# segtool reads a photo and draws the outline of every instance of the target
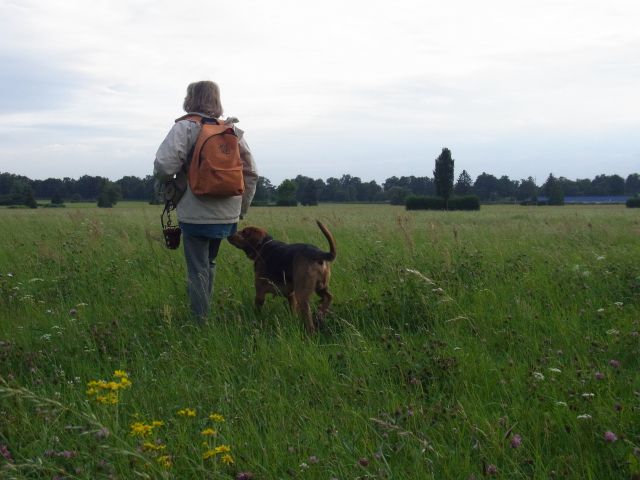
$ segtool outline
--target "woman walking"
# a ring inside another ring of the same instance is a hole
[[[223,112],[218,84],[210,81],[200,81],[189,84],[183,106],[187,114],[177,120],[158,149],[154,164],[154,176],[163,185],[170,182],[174,189],[178,186],[177,195],[173,195],[173,200],[177,205],[177,215],[183,235],[183,244],[188,276],[187,287],[192,312],[198,324],[204,324],[209,314],[211,297],[214,289],[216,261],[221,241],[236,231],[238,221],[246,214],[254,195],[258,178],[257,170],[243,131],[235,126],[236,118],[221,119]],[[190,157],[204,123],[227,125],[236,137],[242,166],[243,193],[228,196],[195,195],[187,183]]]

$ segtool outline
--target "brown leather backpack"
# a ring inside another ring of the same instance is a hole
[[[243,171],[239,148],[239,140],[232,125],[224,124],[222,121],[193,114],[189,114],[179,119],[192,121],[201,124],[201,129],[193,149],[187,175],[189,186],[195,196],[216,197],[228,197],[241,195],[244,190]]]

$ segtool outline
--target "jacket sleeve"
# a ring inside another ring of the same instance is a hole
[[[258,172],[250,149],[243,135],[241,136],[239,143],[240,154],[243,166],[244,190],[242,200],[241,213],[242,215],[246,214],[255,194],[258,178]]]
[[[193,123],[185,120],[175,123],[158,149],[154,163],[154,175],[160,182],[164,182],[170,179],[181,170],[187,160],[187,156],[193,142],[192,135]]]

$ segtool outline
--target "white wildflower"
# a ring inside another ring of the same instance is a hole
[[[536,380],[541,381],[545,379],[544,375],[540,372],[535,372],[534,371],[533,376]]]
[[[623,308],[624,303],[622,302],[614,302],[614,306],[615,304],[616,306],[621,308],[622,306]]]
[[[549,371],[555,373],[561,373],[561,370],[557,368],[548,368]]]
[[[593,417],[591,415],[587,414],[582,414],[577,416],[577,419],[582,420],[589,420]]]
[[[568,407],[566,406],[568,406],[566,402],[562,401],[557,401],[554,403],[558,406]]]
[[[594,393],[584,393],[583,392],[582,397],[588,399],[596,397]]]

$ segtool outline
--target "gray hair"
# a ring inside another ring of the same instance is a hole
[[[211,81],[199,81],[188,85],[185,100],[184,98],[183,109],[188,113],[193,112],[197,112],[209,115],[215,118],[219,118],[223,113],[223,109],[220,100],[220,93],[218,85]]]

